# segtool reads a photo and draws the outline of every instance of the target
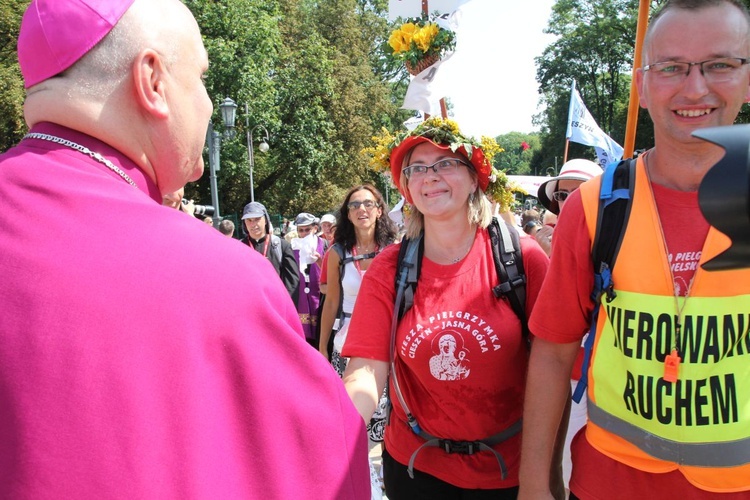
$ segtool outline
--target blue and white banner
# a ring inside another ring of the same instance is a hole
[[[621,160],[625,150],[610,137],[602,131],[585,105],[573,82],[571,88],[571,95],[567,128],[565,137],[571,141],[590,146],[595,148],[600,166],[604,168],[607,164]]]

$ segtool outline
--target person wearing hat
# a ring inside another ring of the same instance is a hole
[[[252,202],[244,206],[242,219],[245,236],[241,241],[263,255],[270,262],[293,301],[298,303],[300,282],[299,269],[293,250],[289,242],[274,234],[268,213],[264,205],[258,202]]]
[[[343,381],[364,419],[368,421],[389,378],[392,409],[385,433],[383,464],[386,496],[392,499],[423,498],[470,498],[480,488],[485,498],[515,498],[518,490],[518,472],[521,437],[520,428],[526,372],[527,348],[520,321],[507,301],[497,299],[491,291],[498,281],[488,228],[492,220],[492,208],[485,194],[493,180],[491,164],[495,141],[484,137],[482,142],[463,135],[454,121],[431,118],[410,132],[398,135],[387,152],[393,181],[411,206],[406,219],[407,238],[423,237],[423,256],[413,306],[399,319],[395,335],[395,371],[403,400],[396,395],[393,376],[389,377],[391,329],[396,292],[394,282],[401,243],[389,246],[374,260],[364,277],[355,306],[342,354],[350,359]],[[528,238],[520,238],[526,279],[526,313],[532,310],[549,261],[537,244]],[[428,446],[428,441],[411,430],[404,403],[425,432],[438,438],[465,442],[450,448]],[[466,442],[489,441],[481,451]],[[507,467],[499,466],[499,455]]]
[[[558,176],[546,181],[540,185],[537,196],[541,204],[550,212],[559,215],[569,195],[574,191],[584,182],[602,173],[601,167],[592,161],[584,159],[573,159],[566,162],[562,167]],[[535,233],[535,238],[548,256],[551,252],[554,225],[546,224]]]
[[[297,308],[302,326],[308,343],[317,349],[318,343],[317,335],[318,311],[320,300],[320,285],[322,258],[326,249],[326,241],[317,235],[318,219],[310,213],[301,213],[294,219],[297,230],[298,238],[292,240],[292,247],[299,269],[300,290]]]
[[[27,93],[24,110],[30,133],[0,157],[0,398],[0,498],[370,498],[365,426],[331,367],[305,343],[294,304],[264,258],[162,203],[162,198],[203,175],[202,152],[213,105],[201,80],[209,65],[198,25],[187,7],[179,0],[31,0],[23,17],[18,40],[18,55]]]
[[[333,244],[334,240],[335,226],[336,228],[337,221],[336,217],[332,214],[328,213],[321,217],[320,221],[320,225],[322,234],[321,236],[327,241],[327,247],[329,247]]]

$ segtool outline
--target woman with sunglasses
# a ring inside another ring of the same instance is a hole
[[[487,227],[492,221],[492,209],[485,193],[494,177],[490,158],[484,153],[497,145],[486,138],[482,142],[463,136],[454,122],[433,117],[405,136],[395,138],[388,157],[393,180],[411,206],[407,220],[407,239],[423,238],[423,255],[413,305],[398,322],[395,335],[395,371],[391,373],[391,328],[396,292],[394,284],[400,245],[389,246],[373,263],[363,283],[343,353],[351,358],[343,382],[364,420],[368,420],[388,379],[392,408],[385,436],[383,462],[386,496],[391,500],[421,498],[516,498],[521,436],[520,432],[528,348],[521,323],[508,302],[496,298],[491,290],[499,284]],[[532,238],[522,237],[521,246],[526,278],[526,316],[530,314],[547,267],[547,258]],[[406,405],[424,432],[440,440],[434,443],[413,431],[406,416]]]
[[[340,209],[340,215],[334,239],[333,251],[328,251],[327,274],[327,291],[322,313],[319,350],[329,360],[340,375],[344,372],[346,361],[339,355],[347,335],[348,325],[363,277],[370,265],[374,256],[393,241],[395,237],[395,228],[387,215],[383,217],[385,203],[381,194],[375,187],[369,184],[352,187],[345,197]],[[346,261],[343,267],[343,277],[340,271],[342,256]],[[330,340],[334,331],[332,346]]]

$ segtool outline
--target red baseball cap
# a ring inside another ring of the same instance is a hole
[[[33,0],[23,15],[17,47],[19,62],[26,89],[58,74],[72,66],[107,35],[135,0]]]
[[[428,137],[422,136],[409,136],[391,151],[390,160],[390,164],[393,182],[409,203],[413,203],[408,192],[404,192],[400,184],[400,179],[403,161],[408,152],[420,144],[429,142],[440,149],[447,151],[451,151],[450,145],[442,143],[437,143]],[[468,160],[477,173],[479,186],[484,192],[487,189],[492,171],[492,167],[486,158],[482,149],[478,147],[472,147],[472,152],[470,156],[463,144],[455,150]]]

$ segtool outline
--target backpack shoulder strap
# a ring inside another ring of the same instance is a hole
[[[492,222],[488,227],[496,272],[498,277],[498,285],[493,288],[493,294],[498,298],[506,298],[521,322],[523,337],[529,339],[529,333],[525,307],[526,299],[526,276],[524,270],[519,236],[515,228],[510,227],[507,222],[493,218]]]
[[[401,243],[397,260],[395,279],[395,285],[397,293],[400,287],[403,287],[402,300],[398,300],[398,293],[397,294],[397,301],[394,307],[394,315],[397,311],[397,318],[400,319],[413,305],[416,288],[421,268],[421,262],[424,251],[424,245],[423,236],[421,235],[415,239],[411,239],[404,238]]]
[[[636,159],[628,159],[608,166],[602,175],[595,236],[592,248],[592,257],[595,275],[600,276],[603,281],[596,281],[592,297],[597,302],[601,293],[606,293],[608,302],[613,300],[615,295],[611,280],[611,271],[614,266],[622,241],[626,222],[629,216],[632,204]]]
[[[631,210],[635,183],[636,159],[628,159],[608,165],[602,175],[594,240],[592,247],[592,256],[594,275],[594,285],[591,296],[595,304],[588,336],[584,344],[584,356],[581,376],[573,393],[573,399],[576,403],[580,402],[587,385],[588,372],[596,331],[599,308],[598,304],[602,294],[606,294],[606,301],[611,302],[616,296],[612,279],[612,273],[621,244]]]

